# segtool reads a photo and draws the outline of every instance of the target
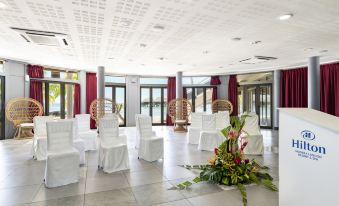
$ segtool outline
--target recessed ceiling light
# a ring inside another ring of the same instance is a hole
[[[182,63],[178,63],[179,66],[183,64]]]
[[[159,61],[160,60],[162,61],[166,59],[163,57],[159,57]]]
[[[143,43],[140,43],[140,47],[146,47],[147,45]]]
[[[165,27],[161,25],[155,25],[154,27],[153,25],[153,30],[157,31],[161,31],[165,29]]]
[[[5,3],[1,2],[0,3],[0,8],[6,8],[7,6]]]
[[[327,50],[323,50],[319,51],[321,53],[325,53],[329,51]]]
[[[235,37],[231,39],[234,41],[240,41],[242,39],[239,37]]]
[[[208,54],[210,52],[206,50],[202,52],[204,53],[202,54]]]
[[[294,15],[290,13],[291,14],[286,14],[279,16],[279,20],[287,20],[293,17]]]
[[[145,66],[145,64],[141,64],[141,66]]]
[[[108,57],[108,59],[112,60],[113,59],[115,58],[113,57]]]
[[[131,62],[134,60],[132,59],[127,60]]]
[[[224,67],[220,66],[219,66],[220,69]]]

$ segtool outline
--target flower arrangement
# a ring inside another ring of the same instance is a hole
[[[226,140],[218,147],[214,151],[214,155],[208,160],[208,164],[204,165],[180,165],[188,170],[195,169],[201,170],[200,175],[191,181],[186,181],[175,186],[169,189],[184,190],[193,184],[204,181],[208,181],[217,184],[232,186],[233,185],[237,186],[241,193],[244,206],[247,206],[247,200],[246,185],[254,183],[258,185],[262,185],[276,192],[278,189],[272,182],[273,178],[267,173],[263,171],[270,168],[261,166],[254,160],[250,160],[245,158],[243,151],[247,144],[247,142],[242,138],[248,134],[243,129],[246,117],[247,119],[248,115],[243,115],[240,117],[231,117],[231,125],[221,131]]]

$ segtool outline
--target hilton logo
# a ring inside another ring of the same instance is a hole
[[[312,132],[308,130],[305,130],[301,132],[301,136],[303,139],[304,140],[292,139],[292,148],[296,148],[295,152],[298,153],[298,156],[314,160],[318,160],[322,158],[323,157],[321,156],[326,154],[326,148],[322,146],[318,146],[312,142],[316,139],[316,138],[315,134]]]

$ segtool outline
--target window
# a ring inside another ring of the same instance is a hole
[[[182,80],[184,85],[209,85],[210,83],[210,81],[211,77],[209,76],[205,76],[201,77],[183,77],[183,79]]]
[[[78,80],[78,73],[73,71],[63,71],[52,69],[45,68],[44,71],[44,78],[49,78],[65,80]]]
[[[152,119],[152,123],[155,124],[161,125],[166,123],[167,107],[167,88],[165,87],[148,87],[142,86],[141,89],[140,95],[141,95],[140,99],[141,103],[140,104],[141,109],[140,107],[141,114],[151,115]]]
[[[143,77],[145,78],[140,78],[140,84],[143,85],[167,85],[167,83],[168,79],[166,78],[149,78]]]
[[[110,85],[106,85],[105,88],[105,98],[112,99],[112,101],[116,103],[118,106],[118,112],[119,122],[120,126],[125,126],[126,124],[126,87],[124,86]]]
[[[112,83],[125,84],[126,82],[126,78],[122,76],[105,76],[105,83]]]
[[[58,118],[65,119],[73,118],[74,110],[73,112],[74,106],[74,84],[61,82],[56,82],[44,81],[43,84],[43,89],[44,99],[43,97],[45,113],[47,115],[54,116]]]
[[[205,86],[207,87],[185,87],[187,92],[187,98],[192,104],[192,108],[193,112],[204,112],[211,113],[212,95],[213,91],[213,87],[209,86]]]

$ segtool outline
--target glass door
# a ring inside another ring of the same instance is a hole
[[[167,88],[161,87],[141,87],[140,98],[140,108],[141,114],[145,114],[151,116],[152,118],[152,123],[156,125],[162,125],[166,123],[167,107]]]
[[[121,126],[125,126],[126,124],[126,87],[124,86],[106,85],[105,88],[105,98],[110,99],[117,104],[118,108],[119,125]]]
[[[0,140],[5,139],[5,78],[4,76],[0,76]]]
[[[241,113],[246,112],[255,112],[259,117],[259,122],[261,127],[266,128],[272,128],[272,107],[273,105],[271,104],[272,100],[272,84],[261,84],[256,85],[244,85],[239,87],[238,90],[238,104],[239,110],[237,110]]]

